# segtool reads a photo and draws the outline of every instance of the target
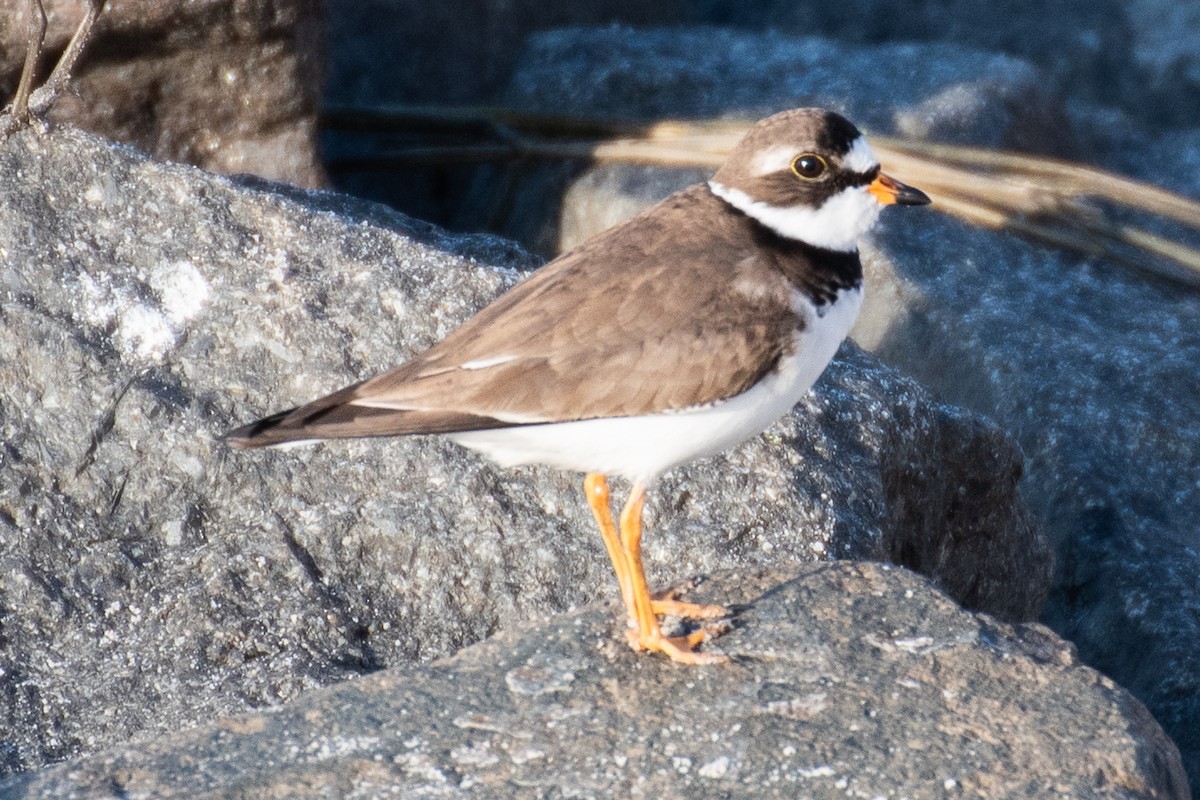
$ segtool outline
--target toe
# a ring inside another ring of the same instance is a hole
[[[674,616],[686,619],[716,619],[730,615],[728,608],[718,605],[698,604],[681,601],[671,598],[652,599],[651,603],[654,613],[660,615]]]
[[[692,665],[708,665],[728,662],[729,658],[721,654],[705,652],[697,652],[696,648],[708,640],[728,631],[732,626],[727,620],[708,623],[685,635],[673,637],[668,637],[657,631],[649,635],[644,635],[633,629],[627,631],[628,643],[632,649],[663,653],[677,663]]]

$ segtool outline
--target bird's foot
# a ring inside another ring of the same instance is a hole
[[[652,595],[651,604],[653,612],[658,615],[673,616],[686,619],[696,619],[711,620],[729,616],[731,612],[723,606],[708,604],[699,604],[683,601],[678,598],[695,587],[690,583],[686,583]]]
[[[661,652],[677,663],[692,665],[704,665],[726,663],[731,659],[722,654],[696,652],[696,648],[706,641],[730,630],[732,626],[727,620],[706,624],[685,635],[673,637],[664,636],[659,629],[645,635],[635,628],[627,630],[628,641],[632,649],[639,651]]]

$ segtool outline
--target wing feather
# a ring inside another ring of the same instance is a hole
[[[779,362],[803,322],[792,309],[789,281],[759,257],[745,221],[701,187],[692,187],[559,258],[493,302],[440,343],[400,367],[293,410],[270,417],[230,433],[231,442],[247,447],[308,438],[436,433],[591,418],[636,415],[705,405],[742,393]]]

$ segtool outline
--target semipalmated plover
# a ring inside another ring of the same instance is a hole
[[[636,649],[662,652],[678,662],[701,664],[726,660],[696,647],[721,629],[726,609],[650,595],[640,555],[641,517],[646,490],[656,477],[676,465],[730,448],[761,432],[789,410],[813,386],[855,321],[862,302],[862,272],[857,246],[885,205],[926,205],[929,197],[884,175],[866,140],[847,119],[823,109],[798,109],[770,116],[752,127],[710,181],[686,189],[552,261],[490,304],[437,345],[395,369],[228,433],[228,441],[238,447],[270,446],[299,440],[440,433],[507,466],[535,463],[585,473],[584,490],[612,561],[629,617],[629,642]],[[687,636],[665,637],[656,618],[663,613],[709,621]],[[616,523],[611,515],[606,476],[623,476],[634,485]]]

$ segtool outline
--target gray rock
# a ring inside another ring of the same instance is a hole
[[[530,34],[559,27],[620,24],[638,27],[711,25],[748,33],[777,32],[787,37],[820,36],[837,41],[840,47],[902,43],[956,47],[1000,53],[1034,64],[1041,70],[1047,93],[1120,106],[1129,112],[1174,124],[1200,123],[1200,105],[1197,101],[1200,14],[1192,3],[1169,0],[1049,0],[1035,4],[1025,0],[848,0],[834,4],[812,0],[779,0],[636,3],[625,1],[544,3],[485,0],[456,4],[452,10],[410,0],[329,3],[331,66],[330,94],[335,100],[473,102],[493,100],[508,81],[523,40]],[[856,66],[844,71],[883,75],[893,70],[893,64],[883,61],[863,69]]]
[[[334,195],[235,183],[185,167],[161,164],[71,130],[25,130],[0,144],[0,594],[4,628],[0,649],[0,738],[5,771],[21,770],[117,742],[182,729],[220,714],[286,701],[311,688],[390,665],[442,656],[516,621],[614,595],[614,582],[575,477],[538,468],[504,472],[440,439],[341,442],[299,451],[232,453],[212,437],[234,424],[307,399],[394,364],[434,342],[517,277],[532,261],[509,244],[490,237],[455,237],[387,210]],[[747,446],[666,476],[651,497],[646,547],[653,580],[661,586],[719,569],[836,558],[893,559],[923,570],[965,604],[1017,620],[1036,615],[1050,578],[1047,546],[1014,495],[1022,464],[1017,447],[990,422],[932,402],[922,388],[849,346],[799,411]]]
[[[1143,700],[1178,744],[1194,785],[1200,782],[1200,587],[1193,578],[1200,569],[1200,475],[1198,471],[1200,401],[1194,378],[1200,368],[1200,298],[1194,293],[1105,262],[1033,247],[1011,236],[982,233],[945,219],[918,234],[885,223],[879,241],[890,257],[875,259],[867,266],[879,287],[873,316],[890,322],[873,341],[859,339],[868,349],[935,389],[939,396],[997,418],[1018,438],[1029,460],[1021,491],[1056,543],[1060,571],[1043,620],[1078,646],[1082,658],[1116,679]],[[1113,159],[1136,176],[1200,198],[1200,130],[1134,138]]]
[[[754,119],[786,108],[820,105],[843,113],[860,126],[878,132],[895,132],[899,115],[916,115],[938,95],[955,90],[999,93],[981,96],[975,115],[985,114],[987,144],[1011,144],[1014,137],[1028,137],[1039,108],[1045,115],[1040,124],[1050,125],[1056,107],[1041,95],[1039,72],[1027,63],[1001,54],[945,44],[886,44],[849,46],[831,39],[784,36],[774,32],[752,33],[719,28],[665,28],[634,30],[621,28],[568,28],[531,35],[504,98],[521,109],[565,110],[554,103],[565,101],[570,110],[619,118],[644,119],[735,115]],[[1022,112],[1006,107],[1019,101],[1030,107]],[[966,125],[970,112],[963,112],[961,125]]]
[[[1126,111],[1172,124],[1200,122],[1200,105],[1197,101],[1200,18],[1193,3],[1168,0],[1070,0],[982,2],[978,0],[919,0],[910,3],[893,0],[855,0],[833,4],[804,0],[768,0],[752,3],[707,0],[693,7],[693,19],[758,30],[776,30],[789,34],[818,34],[851,43],[908,42],[941,42],[1005,53],[1034,63],[1044,71],[1046,89],[1052,93],[1123,107]]]
[[[520,626],[427,667],[388,670],[309,694],[279,709],[236,717],[167,737],[140,741],[0,784],[5,798],[127,797],[132,798],[219,797],[600,798],[993,797],[1186,798],[1189,790],[1174,746],[1135,698],[1077,660],[1071,647],[1039,625],[1008,626],[985,615],[967,614],[917,575],[883,565],[835,562],[792,571],[744,571],[723,574],[704,587],[703,599],[737,605],[739,627],[720,641],[736,663],[694,670],[635,655],[616,642],[611,603]]]
[[[1059,574],[1045,621],[1079,646],[1081,657],[1131,689],[1177,740],[1195,784],[1200,781],[1200,590],[1193,576],[1200,574],[1200,476],[1197,472],[1200,421],[1200,299],[1192,292],[1150,281],[1143,275],[1112,264],[1037,247],[1011,235],[985,232],[941,216],[927,224],[885,213],[881,228],[864,249],[868,273],[867,303],[853,339],[931,388],[943,399],[996,418],[1017,437],[1028,460],[1021,491],[1058,547]],[[1120,113],[1076,106],[1071,111],[1091,128],[1084,147],[1103,156],[1103,164],[1199,197],[1200,130],[1152,135]],[[547,79],[540,93],[532,81],[520,91],[532,102],[566,111],[605,107],[621,96],[674,117],[697,103],[682,83],[641,77],[670,67],[654,39],[630,32],[619,71],[611,71],[608,56],[599,55],[595,74],[613,73],[600,86]],[[687,177],[677,171],[608,166],[591,170],[568,191],[561,216],[568,246],[665,195]],[[768,51],[758,76],[734,70],[725,86],[714,77],[704,92],[715,99],[728,94],[735,109],[749,103],[746,86],[763,86],[777,74]],[[676,73],[712,75],[730,64],[719,35],[708,45],[693,40],[691,60]],[[588,75],[579,58],[565,57],[567,75]],[[579,32],[580,49],[594,41],[594,32]],[[561,33],[553,52],[572,50]],[[536,74],[553,73],[547,62]]]
[[[1200,7],[1193,3],[1179,3],[1168,0],[1136,0],[1123,5],[1125,18],[1131,30],[1132,65],[1142,78],[1139,88],[1142,101],[1132,106],[1146,116],[1161,122],[1194,125],[1200,123]]]
[[[650,4],[633,0],[591,0],[587,2],[544,3],[539,0],[462,0],[453,4],[427,3],[420,0],[329,0],[325,6],[329,32],[329,71],[326,97],[335,104],[440,103],[469,103],[492,99],[507,84],[524,39],[535,31],[571,25],[604,25],[616,20],[636,25],[670,24],[686,13],[683,0],[671,0]]]
[[[874,116],[902,96],[910,106],[896,119],[898,129],[918,134],[933,130],[940,138],[1098,160],[1098,154],[1076,146],[1093,132],[1086,126],[1072,126],[1057,107],[1056,97],[1118,106],[1139,123],[1200,125],[1196,4],[1167,0],[1047,0],[848,0],[836,3],[782,0],[635,3],[622,0],[547,3],[483,0],[448,5],[401,0],[356,0],[329,3],[330,75],[327,97],[331,103],[497,102],[510,79],[525,36],[545,29],[585,25],[674,26],[654,34],[664,41],[664,57],[645,70],[637,55],[621,67],[622,44],[612,42],[614,71],[592,77],[633,87],[616,112],[621,119],[647,104],[637,88],[661,89],[660,69],[676,82],[676,101],[662,107],[674,115],[695,108],[721,113],[736,109],[752,116],[808,102],[831,106],[854,101],[854,118],[877,126]],[[556,237],[537,212],[546,192],[525,193],[524,162],[479,177],[474,165],[388,165],[387,171],[334,168],[337,185],[460,230],[492,230],[513,236],[544,253],[552,253]],[[337,159],[387,154],[385,139],[325,134],[325,152]],[[828,60],[801,57],[754,73],[781,49],[814,36],[823,37]],[[694,26],[724,26],[726,41],[752,43],[723,52],[720,38],[707,39],[716,50],[670,46],[697,34]],[[629,31],[597,30],[589,59],[605,59],[604,40],[630,39]],[[717,59],[743,80],[725,81],[694,66]],[[546,65],[545,80],[568,82],[558,67],[572,60],[568,49]],[[566,186],[570,170],[549,183],[555,197]],[[945,85],[928,87],[926,78],[944,69]],[[790,87],[808,81],[803,94],[784,98]],[[582,82],[597,97],[605,88]],[[1036,66],[1034,85],[1024,78]]]

